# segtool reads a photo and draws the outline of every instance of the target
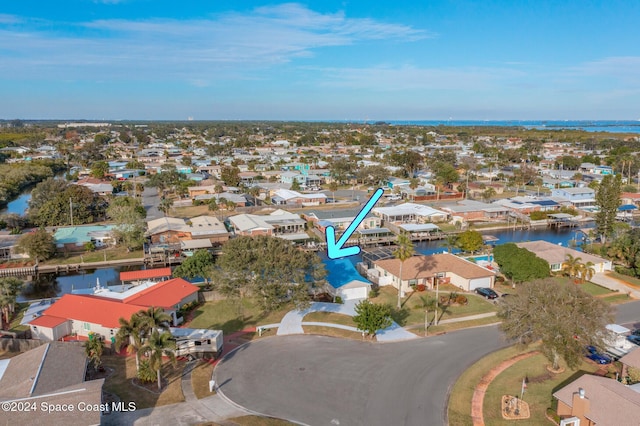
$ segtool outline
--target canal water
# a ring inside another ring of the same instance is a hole
[[[20,215],[24,215],[28,207],[28,203],[31,198],[31,190],[26,191],[21,194],[16,198],[8,203],[6,207],[0,210],[0,214],[7,214],[14,213]]]
[[[84,289],[94,287],[98,278],[101,286],[116,286],[121,284],[119,280],[119,272],[127,270],[135,270],[139,267],[122,267],[91,270],[79,273],[59,274],[43,274],[39,282],[30,284],[18,299],[22,301],[59,296],[69,293],[74,289]],[[574,229],[545,229],[532,230],[505,230],[491,231],[484,233],[498,238],[495,244],[526,241],[543,240],[566,246],[573,245],[573,240],[580,239],[580,234]],[[327,281],[336,288],[353,280],[360,280],[367,281],[356,271],[356,264],[362,261],[361,255],[335,260],[329,260],[324,253],[319,253],[327,269],[328,274]],[[446,249],[441,241],[420,242],[415,245],[416,252],[423,254],[443,253]],[[580,250],[581,241],[577,241],[578,245],[576,249]]]
[[[564,228],[558,229],[544,228],[540,229],[518,230],[501,230],[489,231],[482,233],[485,235],[490,235],[498,239],[491,245],[497,245],[512,242],[522,242],[540,240],[544,240],[556,244],[573,247],[577,250],[581,250],[581,233],[575,229]],[[367,281],[356,269],[356,264],[362,261],[362,256],[359,255],[341,259],[333,260],[328,259],[325,253],[321,253],[320,256],[327,269],[328,274],[327,281],[335,288],[339,287],[353,280]],[[444,240],[436,241],[421,242],[413,245],[417,253],[426,255],[446,252],[447,248],[444,244]],[[456,253],[459,250],[451,250]]]

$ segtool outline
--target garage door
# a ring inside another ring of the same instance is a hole
[[[479,278],[470,280],[469,284],[470,286],[470,291],[472,291],[476,289],[476,288],[485,287],[491,287],[491,277],[487,277],[483,278]]]
[[[342,289],[337,292],[340,297],[344,300],[363,299],[367,298],[367,287],[363,286],[364,287],[354,288]]]

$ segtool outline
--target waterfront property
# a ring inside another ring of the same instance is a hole
[[[151,282],[130,288],[123,292],[119,292],[97,287],[91,295],[66,294],[47,309],[39,316],[29,322],[33,338],[50,341],[57,340],[71,334],[87,337],[91,333],[113,341],[119,327],[119,318],[129,319],[133,314],[151,307],[163,308],[172,318],[173,325],[177,325],[182,321],[177,316],[177,311],[182,306],[197,300],[198,287],[180,278],[176,278],[158,283]]]
[[[562,265],[566,261],[568,254],[575,258],[581,258],[582,263],[592,262],[595,272],[598,273],[612,270],[612,261],[593,255],[575,250],[561,245],[554,244],[550,242],[539,240],[540,241],[520,242],[515,244],[519,247],[528,250],[549,263],[552,272],[557,272],[562,270]]]
[[[450,283],[466,291],[472,291],[480,287],[494,287],[495,273],[472,262],[449,253],[433,255],[414,256],[406,260],[402,265],[402,277],[400,277],[401,261],[395,258],[379,260],[374,261],[374,267],[367,271],[368,276],[373,282],[377,282],[380,286],[389,285],[399,289],[404,293],[411,290],[411,286],[424,285],[428,288],[435,288],[436,280],[438,284]]]
[[[423,205],[411,203],[404,203],[399,205],[390,207],[376,207],[372,209],[372,213],[382,219],[385,223],[389,222],[394,224],[409,223],[443,222],[449,218],[449,213]]]
[[[291,240],[306,240],[310,238],[305,231],[306,222],[299,215],[279,209],[267,215],[241,214],[229,217],[229,221],[236,235],[252,236],[265,235],[269,235],[283,238]]]
[[[120,272],[119,276],[120,280],[123,284],[131,284],[136,285],[140,284],[144,282],[153,281],[155,282],[168,279],[172,276],[172,272],[170,267],[166,267],[164,268],[158,268],[141,270],[133,271],[126,271]]]
[[[113,226],[109,225],[87,225],[85,226],[79,226],[61,227],[57,228],[53,236],[57,251],[66,253],[69,252],[82,252],[86,251],[85,245],[92,242],[97,247],[103,247],[109,245],[113,245],[115,242],[112,235]]]
[[[208,239],[214,245],[222,244],[228,240],[229,234],[224,225],[219,219],[213,216],[199,216],[187,220],[179,218],[165,217],[147,221],[147,230],[146,234],[150,239],[152,244],[178,244],[184,240]]]

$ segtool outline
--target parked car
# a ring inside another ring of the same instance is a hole
[[[640,336],[640,329],[634,329],[631,333],[631,335],[633,335]]]
[[[590,359],[599,364],[610,364],[612,361],[611,357],[598,351],[594,346],[587,346],[587,353],[586,357]]]
[[[475,292],[480,295],[486,298],[487,299],[494,299],[498,298],[498,294],[493,290],[494,289],[481,287],[475,289]]]
[[[627,336],[627,340],[635,344],[640,346],[640,335],[634,334]]]

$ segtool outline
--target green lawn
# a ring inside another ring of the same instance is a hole
[[[357,340],[363,340],[362,332],[356,332],[332,327],[316,326],[308,326],[304,325],[303,328],[305,334],[316,334],[326,336],[334,337],[347,338]],[[366,340],[371,341],[370,338]]]
[[[308,322],[323,322],[344,325],[351,326],[355,327],[356,325],[353,320],[351,316],[329,312],[313,312],[306,315],[303,319],[303,321]]]
[[[15,313],[13,318],[10,324],[9,331],[19,333],[30,329],[29,325],[22,325],[20,324],[23,318],[25,312],[30,305],[27,303],[17,303]]]
[[[199,360],[199,364],[192,370],[191,377],[191,381],[195,395],[199,399],[215,394],[209,391],[209,382],[211,379],[214,366],[208,362],[200,361]]]
[[[544,418],[547,408],[553,407],[552,393],[568,381],[573,381],[582,374],[595,372],[598,368],[595,364],[584,361],[576,372],[568,369],[557,375],[549,373],[545,367],[550,363],[542,354],[538,354],[518,362],[500,374],[488,387],[483,406],[485,423],[493,425],[513,425],[513,421],[503,420],[501,412],[501,399],[503,395],[519,396],[523,378],[528,376],[529,382],[523,398],[529,405],[531,415],[530,419],[517,421],[518,425],[539,425]],[[566,368],[565,364],[561,365]]]
[[[591,282],[587,282],[578,285],[586,292],[594,296],[597,296],[616,293],[611,290]]]
[[[485,396],[483,412],[486,425],[504,425],[508,424],[527,425],[536,425],[545,424],[545,410],[551,406],[551,394],[567,380],[580,372],[592,372],[597,370],[597,366],[585,361],[579,368],[578,372],[566,369],[562,374],[547,376],[546,366],[549,362],[541,355],[535,355],[515,364],[500,374],[489,387]],[[521,353],[537,349],[533,344],[530,348],[522,350],[515,346],[508,347],[488,355],[477,362],[465,371],[458,379],[452,389],[448,403],[449,424],[463,426],[472,425],[471,414],[471,401],[474,390],[484,375],[494,366]],[[528,375],[529,381],[524,400],[529,403],[532,417],[528,420],[508,421],[502,420],[500,402],[503,394],[519,395],[523,377]]]
[[[280,322],[283,316],[293,308],[293,304],[288,304],[277,311],[264,313],[253,298],[245,298],[242,302],[242,307],[239,301],[235,300],[223,300],[212,302],[207,302],[195,309],[192,319],[188,326],[192,328],[202,328],[222,330],[226,334],[252,327],[260,325]]]
[[[397,304],[397,292],[392,286],[386,286],[381,288],[378,296],[370,300],[374,303],[389,304],[394,308],[393,317],[396,322],[403,326],[420,325],[424,324],[425,318],[425,311],[421,297],[431,297],[435,298],[435,291],[413,292],[403,299],[402,304],[402,308],[399,312],[395,307]],[[453,291],[466,296],[468,300],[468,304],[459,306],[450,306],[444,307],[440,306],[440,320],[444,320],[478,314],[497,311],[497,306],[483,298],[471,293],[465,293],[453,286],[447,285],[440,286],[439,296],[447,296]],[[433,312],[429,316],[431,321],[433,317]]]
[[[98,262],[105,261],[105,256],[107,261],[129,259],[143,258],[144,254],[142,250],[138,250],[129,252],[126,249],[119,248],[107,249],[84,253],[80,255],[76,255],[69,257],[56,257],[41,264],[50,264],[54,265],[59,264],[72,264]]]

